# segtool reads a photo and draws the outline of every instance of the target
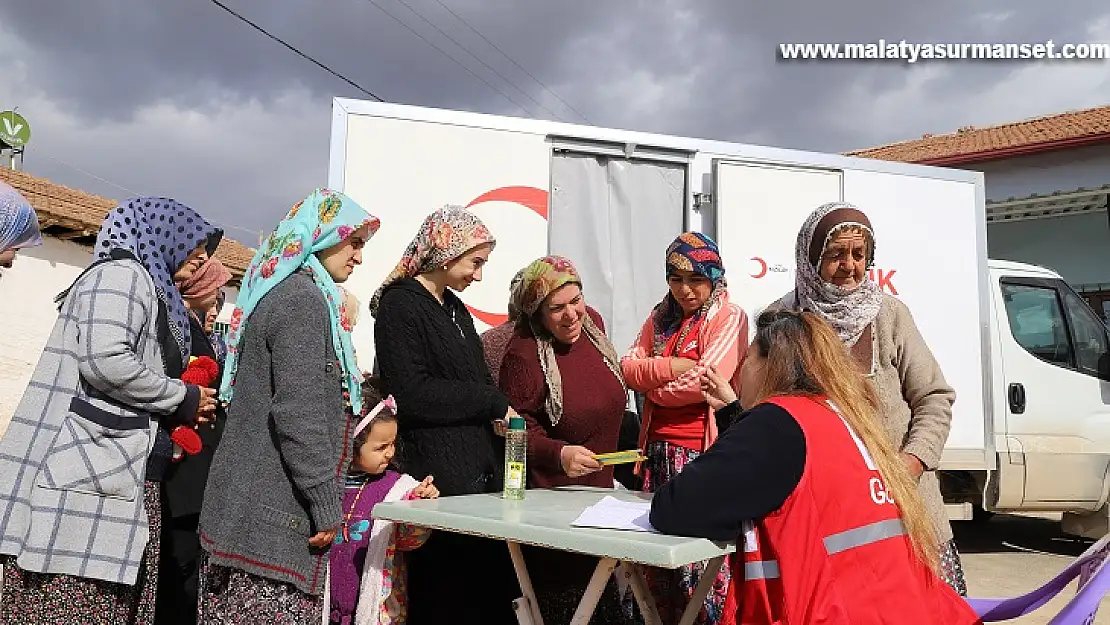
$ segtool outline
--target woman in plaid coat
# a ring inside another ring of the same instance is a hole
[[[214,251],[223,234],[191,209],[166,198],[136,198],[121,204],[107,215],[97,238],[94,263],[59,298],[60,314],[29,384],[0,445],[0,557],[5,565],[0,623],[153,623],[159,554],[160,480],[173,448],[167,433],[173,425],[207,419],[217,406],[213,392],[177,380],[191,352],[188,312],[174,282],[186,280]]]

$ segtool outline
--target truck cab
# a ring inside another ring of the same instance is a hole
[[[981,494],[974,517],[983,511],[1064,512],[1064,530],[1081,535],[1100,536],[1107,532],[1108,470],[1110,466],[1110,335],[1105,324],[1059,274],[1047,268],[1008,261],[989,260],[990,317],[989,337],[992,386],[992,417],[997,465],[994,471],[945,471],[942,463],[941,480],[946,499],[951,504],[968,503],[969,485]]]

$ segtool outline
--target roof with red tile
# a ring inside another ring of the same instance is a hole
[[[1110,142],[1110,106],[1066,112],[987,127],[964,127],[951,134],[925,135],[921,138],[847,152],[846,155],[886,160],[935,165],[953,165],[1006,158],[1098,143]]]
[[[42,228],[57,227],[77,233],[84,237],[95,236],[105,215],[117,205],[117,201],[70,188],[39,177],[5,167],[0,167],[0,179],[20,191],[34,207]],[[216,256],[232,273],[236,281],[241,279],[254,254],[254,250],[225,237],[217,249]]]

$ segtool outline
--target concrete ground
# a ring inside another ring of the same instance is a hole
[[[970,595],[977,597],[1013,597],[1037,588],[1057,574],[1093,542],[1061,534],[1058,519],[1027,516],[998,515],[984,523],[953,522],[958,547],[961,552]],[[1030,616],[1006,622],[1027,625],[1046,625],[1076,591],[1074,582],[1052,601]],[[1110,625],[1110,599],[1105,599],[1094,623],[1102,625]]]

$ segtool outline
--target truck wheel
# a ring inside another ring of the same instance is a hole
[[[985,523],[994,517],[996,513],[986,510],[980,505],[973,505],[973,510],[971,522],[977,524]]]

